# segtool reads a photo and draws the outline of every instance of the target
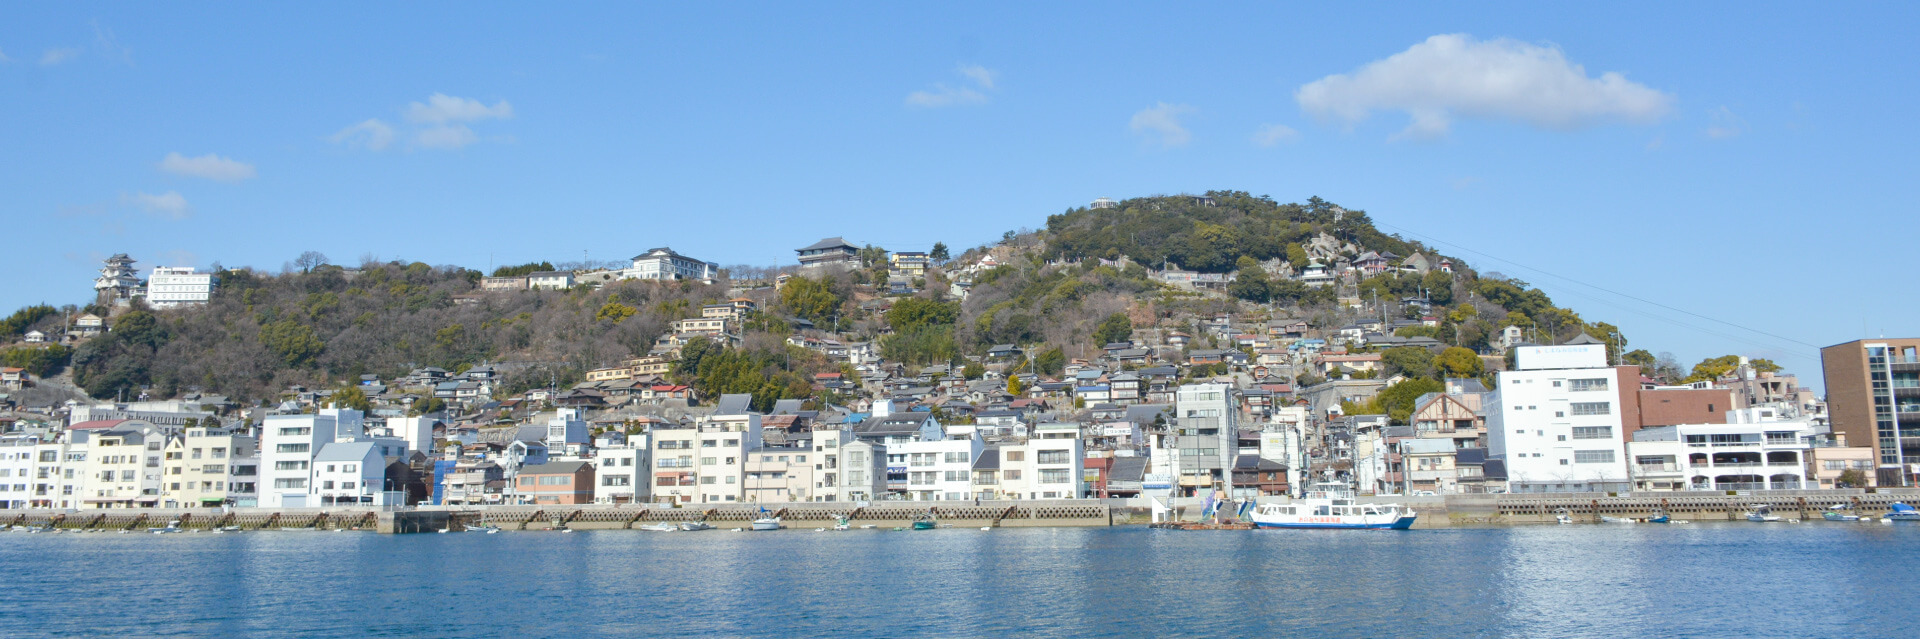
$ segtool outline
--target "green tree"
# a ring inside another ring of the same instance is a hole
[[[1096,345],[1125,342],[1130,341],[1133,331],[1133,325],[1126,314],[1117,312],[1110,315],[1098,325],[1093,335],[1093,340]]]
[[[929,259],[937,263],[945,262],[950,259],[949,248],[942,242],[936,242],[929,253]]]
[[[1228,293],[1236,298],[1262,304],[1269,302],[1273,297],[1268,276],[1250,257],[1241,256],[1241,264],[1236,277],[1228,286]]]
[[[1703,381],[1712,381],[1733,370],[1739,364],[1739,355],[1725,355],[1718,357],[1705,359],[1693,367],[1690,375],[1679,383],[1686,384]]]
[[[148,346],[156,348],[167,340],[166,332],[154,315],[146,311],[132,311],[116,319],[112,328],[112,332],[117,340],[123,344]]]
[[[1422,279],[1421,285],[1427,292],[1429,301],[1438,305],[1450,305],[1453,301],[1452,276],[1444,271],[1435,269],[1428,272]]]
[[[1450,347],[1434,358],[1433,363],[1436,370],[1442,377],[1451,378],[1477,378],[1485,374],[1485,365],[1478,355],[1469,349],[1460,347]]]
[[[445,410],[446,405],[444,401],[436,397],[429,396],[417,398],[410,406],[409,413],[414,416],[418,416],[436,413]]]
[[[1025,388],[1017,375],[1011,375],[1008,377],[1007,392],[1016,397],[1024,397]]]
[[[310,327],[290,319],[286,319],[268,324],[260,328],[260,340],[270,351],[279,356],[286,365],[297,368],[307,367],[318,357],[324,348],[324,344],[315,335]]]
[[[1625,364],[1638,366],[1644,374],[1651,376],[1655,373],[1658,366],[1656,358],[1653,354],[1644,349],[1636,349],[1623,354],[1622,359]]]
[[[831,289],[826,280],[803,277],[792,277],[780,289],[781,304],[795,316],[820,324],[830,319],[837,311],[841,304],[841,299]]]
[[[343,389],[337,390],[329,397],[334,408],[348,408],[369,413],[372,409],[372,403],[360,388],[354,386],[350,386]]]
[[[1763,373],[1776,373],[1780,371],[1781,367],[1770,359],[1758,358],[1750,360],[1750,364],[1756,372]]]
[[[886,312],[886,322],[897,332],[907,332],[929,325],[952,325],[959,316],[960,306],[958,302],[940,302],[928,299],[910,297],[897,300]]]
[[[1286,251],[1286,257],[1289,263],[1296,271],[1305,268],[1310,262],[1308,255],[1302,245],[1297,243],[1287,244]]]
[[[1034,373],[1042,375],[1052,376],[1062,374],[1066,362],[1066,358],[1063,351],[1058,346],[1042,352],[1033,359]]]
[[[1428,349],[1416,346],[1403,346],[1387,349],[1381,353],[1381,362],[1388,370],[1389,374],[1401,374],[1410,377],[1430,377],[1433,373],[1433,363],[1434,357]]]
[[[1394,423],[1405,424],[1416,407],[1415,403],[1419,397],[1428,393],[1444,392],[1445,387],[1442,382],[1429,378],[1416,378],[1406,380],[1382,390],[1376,398],[1380,406]]]
[[[595,317],[596,321],[608,320],[613,324],[618,324],[639,313],[638,309],[619,302],[610,300],[600,308]]]
[[[962,368],[962,375],[965,379],[972,380],[980,379],[984,375],[985,371],[984,367],[979,362],[969,362]]]
[[[523,276],[537,272],[549,272],[557,270],[550,262],[543,261],[511,266],[503,266],[496,268],[493,272],[492,277],[512,277]]]

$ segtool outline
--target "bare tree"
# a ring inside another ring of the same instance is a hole
[[[329,259],[323,254],[319,252],[310,250],[304,252],[295,260],[294,265],[304,273],[309,273],[315,268],[329,263]]]

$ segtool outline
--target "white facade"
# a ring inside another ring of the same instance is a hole
[[[527,275],[527,285],[530,290],[545,289],[565,289],[570,288],[576,283],[572,272],[536,272]]]
[[[157,427],[147,424],[132,425],[129,421],[120,428],[79,431],[75,439],[85,438],[85,442],[76,442],[76,448],[84,447],[84,460],[79,464],[82,470],[80,507],[89,508],[153,507],[160,504],[162,481],[162,457],[165,438]]]
[[[260,440],[260,459],[259,506],[271,508],[308,506],[308,496],[313,478],[312,462],[321,447],[335,441],[342,431],[338,414],[313,414],[309,415],[273,415],[266,418],[262,426]],[[346,410],[352,421],[359,422],[359,411]]]
[[[1517,370],[1498,373],[1498,389],[1485,398],[1490,458],[1505,460],[1512,492],[1582,492],[1627,490],[1631,485],[1624,442],[1621,393],[1633,390],[1619,388],[1617,371],[1606,364],[1606,350],[1603,344],[1517,347]]]
[[[709,281],[717,277],[719,269],[717,264],[706,262],[676,253],[670,247],[654,248],[632,259],[631,267],[622,271],[619,276],[623,279],[670,280],[687,279]]]
[[[1083,441],[1078,437],[1078,424],[1063,424],[1072,427],[1072,436],[1046,438],[1049,433],[1067,433],[1066,429],[1048,429],[1055,424],[1043,424],[1036,431],[1036,436],[1020,444],[1002,445],[1000,463],[1002,497],[1016,499],[1071,499],[1083,496],[1085,489]],[[1009,478],[1008,471],[1019,471],[1017,476]]]
[[[888,453],[905,457],[908,477],[905,498],[918,501],[973,499],[972,471],[974,463],[984,449],[984,442],[976,431],[969,438],[928,441],[910,441],[888,446]]]
[[[155,267],[148,279],[146,295],[149,304],[155,308],[167,308],[190,304],[203,304],[209,301],[216,281],[212,273],[199,273],[192,267]]]
[[[1176,393],[1177,426],[1172,434],[1156,435],[1152,454],[1153,472],[1173,475],[1182,494],[1201,494],[1216,486],[1231,493],[1231,473],[1238,450],[1238,410],[1231,385],[1223,383],[1183,384]]]
[[[386,462],[377,443],[369,441],[337,442],[325,444],[312,461],[313,469],[311,482],[312,490],[307,502],[307,506],[322,506],[376,504],[384,505],[396,502],[392,495],[404,493],[389,493],[385,491],[385,474]]]
[[[595,467],[596,483],[594,493],[595,502],[604,504],[639,503],[647,501],[650,495],[651,479],[648,442],[650,438],[646,435],[636,435],[625,445],[599,448],[592,461]]]
[[[0,439],[0,508],[17,509],[41,506],[51,506],[51,501],[57,494],[57,479],[59,467],[59,453],[54,449],[51,462],[40,462],[42,446],[39,437],[9,438]]]
[[[1634,485],[1637,490],[1790,490],[1819,488],[1816,482],[1809,482],[1806,473],[1816,429],[1804,421],[1682,425],[1637,430],[1628,448],[1633,460]]]

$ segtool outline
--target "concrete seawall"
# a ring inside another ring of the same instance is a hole
[[[1847,504],[1863,516],[1885,514],[1893,501],[1920,505],[1920,488],[1883,489],[1870,493],[1860,490],[1761,491],[1730,495],[1723,492],[1693,491],[1687,492],[1486,494],[1425,497],[1389,496],[1356,498],[1360,503],[1399,504],[1418,512],[1415,529],[1472,526],[1554,523],[1562,508],[1577,522],[1599,522],[1602,516],[1646,518],[1661,510],[1676,519],[1707,521],[1740,520],[1752,505],[1765,504],[1782,517],[1815,520],[1828,505]],[[1150,523],[1152,505],[1144,498],[1103,500],[1111,506],[1115,525]],[[1200,498],[1180,498],[1171,504],[1180,519],[1197,520],[1202,509]],[[1286,498],[1261,498],[1261,503],[1288,503]]]

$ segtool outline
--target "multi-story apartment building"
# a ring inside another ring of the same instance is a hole
[[[1082,497],[1086,491],[1084,455],[1079,424],[1071,423],[1038,424],[1033,436],[1023,442],[1003,444],[999,449],[998,463],[1000,475],[998,497],[1006,499],[1068,499]]]
[[[36,507],[50,507],[52,498],[57,494],[57,474],[59,467],[59,453],[50,449],[52,459],[47,462],[40,461],[43,440],[38,436],[0,438],[0,508],[13,509]]]
[[[168,308],[191,304],[203,304],[209,301],[217,280],[212,273],[199,273],[192,267],[155,267],[147,281],[146,296],[149,304],[155,308]]]
[[[821,240],[811,245],[796,250],[800,265],[804,268],[824,268],[833,267],[856,268],[860,267],[859,248],[840,237],[833,237]]]
[[[84,447],[85,459],[80,462],[83,494],[80,502],[84,508],[119,508],[152,507],[159,505],[162,491],[162,457],[166,438],[157,426],[137,420],[128,420],[111,427],[70,430],[69,436],[74,447]]]
[[[223,505],[250,506],[257,504],[258,460],[255,437],[236,435],[226,429],[217,427],[186,428],[181,435],[171,438],[165,448],[164,461],[164,503],[170,507],[215,507]]]
[[[744,501],[756,503],[774,503],[815,501],[822,489],[816,487],[817,476],[824,473],[823,455],[812,451],[810,447],[793,446],[771,446],[749,451],[744,467]]]
[[[648,434],[634,435],[625,444],[598,448],[593,459],[596,481],[593,498],[596,503],[611,504],[642,503],[648,501],[651,495],[652,475],[649,471],[650,451]]]
[[[700,473],[697,465],[699,429],[691,427],[677,427],[661,426],[653,429],[649,434],[651,445],[652,486],[651,501],[665,503],[693,503],[698,498]]]
[[[359,411],[348,409],[323,409],[317,414],[267,416],[261,428],[259,502],[261,507],[305,507],[310,505],[308,497],[313,488],[313,459],[323,446],[343,438],[350,440],[361,433],[362,416]]]
[[[719,265],[676,253],[669,247],[653,248],[632,258],[631,267],[620,272],[621,279],[672,280],[688,279],[692,280],[711,281],[719,276]]]
[[[889,260],[891,268],[912,277],[920,277],[925,273],[930,263],[929,253],[923,252],[903,252],[890,253]]]
[[[1844,435],[1853,446],[1874,446],[1877,458],[1877,480],[1879,486],[1920,486],[1920,338],[1858,340],[1821,348],[1828,413],[1833,433]]]
[[[1231,492],[1231,473],[1238,451],[1239,410],[1232,385],[1223,383],[1186,384],[1179,388],[1175,396],[1176,423],[1166,430],[1152,435],[1152,472],[1173,475],[1180,495],[1191,496],[1216,488]]]
[[[1816,438],[1815,428],[1804,422],[1773,422],[1677,425],[1643,428],[1636,432],[1629,446],[1635,490],[1794,490],[1820,487],[1807,479],[1807,463]]]
[[[1490,458],[1505,460],[1510,489],[1515,492],[1623,491],[1631,488],[1624,441],[1626,417],[1637,412],[1622,395],[1638,388],[1637,367],[1609,367],[1604,344],[1584,336],[1558,346],[1517,346],[1516,370],[1499,372],[1497,390],[1485,398]]]
[[[966,500],[975,498],[973,468],[986,446],[977,431],[964,439],[947,439],[928,441],[910,441],[888,446],[888,454],[905,457],[907,480],[904,495],[906,499],[920,501],[947,500]]]

